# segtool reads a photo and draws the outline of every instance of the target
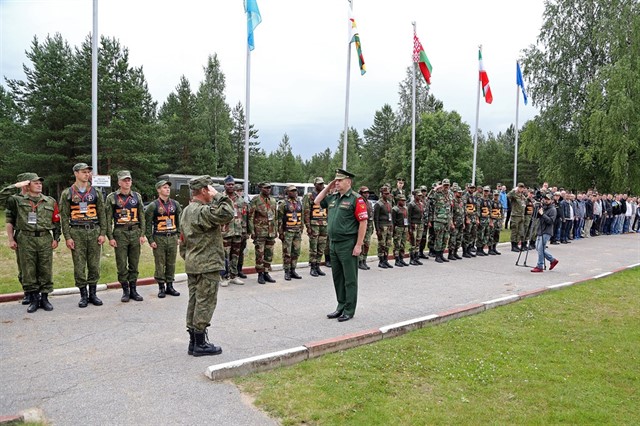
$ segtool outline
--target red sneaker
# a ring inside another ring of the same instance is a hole
[[[550,264],[549,270],[553,270],[555,267],[559,262],[557,259],[554,259]]]
[[[542,273],[543,271],[544,270],[540,268],[536,266],[536,267],[531,270],[531,272],[536,273]]]

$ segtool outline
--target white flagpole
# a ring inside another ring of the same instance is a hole
[[[347,160],[348,131],[349,111],[350,82],[350,74],[351,52],[351,42],[349,39],[348,48],[347,67],[346,88],[345,111],[345,120],[343,138],[343,155],[342,168],[346,170]],[[353,10],[353,0],[349,0],[351,10]],[[349,30],[349,34],[351,33]]]
[[[514,168],[513,187],[515,188],[517,184],[517,175],[518,153],[518,147],[519,125],[518,121],[519,117],[519,95],[520,87],[516,84],[516,107],[515,130],[515,136],[514,159]]]
[[[481,88],[481,82],[478,73],[478,84],[477,95],[476,116],[476,120],[475,127],[473,145],[474,143],[472,174],[472,184],[475,185],[476,170],[477,148],[478,131],[479,117],[480,94]],[[479,50],[481,51],[483,45],[479,45]]]
[[[246,74],[246,97],[245,106],[246,110],[245,123],[245,136],[244,159],[244,175],[243,173],[244,181],[244,197],[247,198],[249,193],[249,145],[250,123],[250,66],[251,52],[248,42],[247,45]]]
[[[416,117],[416,63],[417,62],[413,61],[412,88],[412,142],[411,165],[411,191],[413,192],[415,189],[415,144],[416,146],[415,139]],[[412,22],[415,37],[416,31],[416,21]],[[415,45],[414,48],[415,51]]]
[[[98,84],[98,36],[98,0],[93,0],[93,23],[92,46],[92,159],[93,175],[98,175],[98,155],[97,138],[98,134],[97,121]]]

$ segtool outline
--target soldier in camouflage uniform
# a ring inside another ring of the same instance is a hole
[[[232,221],[222,226],[223,245],[225,250],[225,257],[228,267],[228,271],[225,275],[225,279],[221,280],[221,286],[226,287],[229,283],[239,285],[245,284],[238,276],[238,263],[242,248],[243,228],[243,222],[245,222],[248,214],[244,199],[238,195],[235,189],[235,179],[230,174],[224,179],[225,195],[231,200],[234,211],[234,217]]]
[[[520,252],[519,244],[525,240],[525,234],[524,219],[526,207],[526,202],[525,187],[523,183],[518,183],[517,187],[510,191],[507,196],[511,206],[511,240],[512,252]]]
[[[523,249],[528,250],[536,250],[535,243],[536,237],[535,226],[535,222],[533,225],[531,224],[534,211],[534,192],[530,190],[525,190],[526,198],[525,217],[524,227],[525,233],[525,237],[522,244]],[[526,237],[530,237],[528,241]]]
[[[229,197],[216,191],[210,176],[200,176],[189,180],[192,201],[183,211],[180,218],[182,247],[180,254],[184,253],[185,266],[188,282],[189,296],[186,320],[186,326],[190,336],[188,354],[194,356],[217,355],[222,353],[222,348],[208,342],[207,328],[211,325],[212,316],[217,304],[217,296],[220,279],[220,271],[224,269],[225,259],[221,227],[231,221],[234,216],[233,205]]]
[[[435,194],[435,188],[441,184],[441,182],[433,182],[431,191],[430,191],[427,196],[428,214],[429,230],[427,238],[428,255],[435,257],[436,253],[434,248],[435,240],[435,230],[433,226],[434,222],[434,216]]]
[[[418,266],[423,264],[419,259],[419,246],[422,239],[422,234],[424,227],[425,204],[423,198],[423,193],[419,190],[414,191],[414,196],[408,207],[409,228],[410,256],[410,265]]]
[[[363,270],[369,270],[370,268],[367,264],[367,260],[370,243],[374,228],[373,221],[373,207],[369,201],[370,192],[367,186],[363,186],[359,188],[359,193],[366,202],[367,212],[368,217],[367,222],[367,226],[366,231],[363,242],[362,251],[359,258],[359,262],[358,267]]]
[[[458,249],[460,248],[462,244],[464,224],[465,224],[465,210],[464,203],[462,198],[463,190],[456,182],[452,186],[454,194],[452,201],[452,218],[454,227],[451,232],[448,249],[449,252],[447,258],[449,260],[460,260],[463,258],[457,254]]]
[[[53,261],[53,250],[57,248],[60,237],[60,220],[57,203],[54,198],[42,195],[42,183],[44,179],[33,173],[28,173],[23,176],[29,183],[24,186],[27,192],[23,195],[13,195],[6,202],[6,224],[9,247],[14,250],[20,247],[18,254],[22,273],[22,282],[24,290],[29,296],[29,306],[26,311],[31,314],[41,307],[46,311],[50,311],[54,308],[48,300],[48,294],[53,291],[52,273]],[[17,235],[14,240],[14,231]]]
[[[315,197],[324,189],[325,183],[322,177],[316,177],[314,180],[314,191],[306,193],[303,198],[302,204],[304,223],[309,239],[309,253],[310,275],[314,277],[327,275],[320,269],[320,262],[327,247],[327,210],[314,203]]]
[[[463,237],[463,253],[462,257],[467,258],[475,257],[477,255],[471,250],[475,242],[477,233],[477,226],[479,225],[479,221],[477,207],[477,202],[475,194],[475,184],[469,182],[466,186],[467,190],[462,197],[465,208],[465,221]]]
[[[400,193],[396,199],[396,204],[392,209],[393,236],[394,250],[395,266],[401,267],[410,266],[404,260],[404,254],[406,245],[409,221],[408,212],[406,205],[406,198],[404,194]]]
[[[237,183],[235,186],[235,191],[239,197],[243,199],[246,213],[243,220],[242,225],[243,232],[240,253],[238,258],[237,269],[237,276],[241,279],[246,279],[247,275],[243,273],[244,258],[247,245],[247,241],[249,237],[247,227],[248,229],[248,205],[249,207],[248,199],[244,195],[244,189],[242,184]]]
[[[489,255],[501,255],[501,253],[497,251],[497,245],[499,242],[503,219],[502,214],[502,205],[499,198],[500,196],[500,190],[493,190],[493,198],[491,208],[491,218],[493,222],[493,230],[490,236],[489,251]]]
[[[476,240],[476,256],[489,256],[484,250],[484,246],[489,244],[490,238],[490,234],[492,233],[493,223],[491,216],[492,201],[490,195],[491,188],[488,186],[483,187],[483,197],[477,200],[477,203],[479,215],[479,222]]]
[[[273,247],[275,244],[275,238],[277,234],[277,203],[275,198],[271,196],[271,184],[267,182],[263,182],[258,185],[260,189],[260,194],[252,199],[250,203],[248,222],[248,231],[254,243],[256,260],[255,267],[258,274],[258,284],[265,284],[265,282],[275,283],[276,281],[269,275],[273,254]]]
[[[141,248],[145,241],[145,223],[144,206],[141,195],[137,192],[131,190],[132,182],[131,173],[127,170],[117,172],[119,189],[106,197],[105,204],[105,213],[107,221],[107,229],[106,233],[110,246],[114,248],[117,268],[117,275],[123,291],[122,302],[127,302],[131,299],[142,302],[143,297],[137,293],[138,266]]]
[[[76,180],[72,186],[62,191],[59,202],[62,232],[66,241],[66,245],[72,252],[75,284],[80,290],[80,299],[78,306],[83,309],[91,303],[97,307],[103,304],[96,294],[98,281],[100,276],[100,261],[101,247],[106,239],[107,222],[104,210],[104,203],[101,192],[90,185],[92,168],[85,163],[77,163],[73,168]],[[87,294],[87,284],[90,290]]]
[[[282,251],[284,275],[285,280],[290,281],[291,278],[298,279],[303,278],[295,271],[300,252],[303,220],[302,215],[302,206],[298,199],[297,189],[295,185],[289,185],[286,189],[286,198],[278,204],[278,234],[282,244]]]
[[[428,196],[429,189],[424,185],[420,187],[420,191],[422,195],[422,202],[424,207],[423,228],[422,233],[422,237],[419,244],[419,254],[418,258],[428,260],[430,257],[424,254],[424,250],[427,245],[427,240],[429,231],[430,221],[429,223],[430,213],[430,209],[431,207],[429,203]]]
[[[434,242],[434,251],[436,255],[436,262],[441,263],[450,261],[444,258],[443,253],[448,241],[450,230],[454,228],[452,217],[452,195],[449,189],[450,185],[449,179],[443,179],[442,184],[437,186],[434,190],[434,212],[433,216]]]
[[[374,226],[376,231],[378,242],[378,254],[379,262],[378,267],[385,269],[394,267],[388,263],[388,258],[389,248],[391,244],[393,235],[391,195],[387,186],[383,186],[380,191],[381,191],[380,199],[376,203],[374,206]]]
[[[174,289],[173,284],[175,277],[175,269],[177,252],[179,227],[179,219],[182,209],[180,203],[175,200],[170,199],[170,193],[171,181],[161,180],[155,184],[158,195],[157,199],[150,203],[145,210],[145,233],[150,246],[153,251],[155,267],[154,277],[159,287],[158,297],[163,298],[168,294],[172,296],[180,296],[179,292]]]

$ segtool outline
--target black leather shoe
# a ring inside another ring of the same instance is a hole
[[[241,272],[238,272],[237,276],[242,279],[247,279],[247,275]]]
[[[329,314],[327,314],[327,318],[332,319],[338,318],[338,317],[342,316],[342,311],[338,310],[335,311]]]
[[[299,279],[303,278],[294,270],[296,269],[292,269],[290,272],[290,277],[294,279]]]
[[[259,284],[265,284],[264,273],[260,272],[259,274],[258,272],[258,276],[257,280]]]
[[[353,315],[350,315],[344,314],[338,317],[338,322],[344,322],[349,320],[353,318]]]
[[[265,271],[263,274],[264,280],[267,282],[271,283],[275,283],[277,281],[271,277],[268,272]]]

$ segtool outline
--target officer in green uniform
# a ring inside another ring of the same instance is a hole
[[[406,198],[404,194],[401,193],[396,196],[396,204],[392,209],[393,238],[395,266],[401,267],[410,266],[404,260],[404,255],[407,238],[407,235],[409,223],[408,211],[406,205]]]
[[[465,208],[465,222],[463,236],[463,253],[462,257],[467,258],[475,257],[476,255],[472,249],[475,243],[477,232],[477,227],[479,224],[477,205],[477,200],[475,194],[475,184],[469,182],[466,186],[467,190],[462,197]]]
[[[460,260],[463,258],[457,254],[457,253],[462,244],[464,224],[465,222],[465,210],[464,203],[462,199],[463,189],[458,184],[454,182],[452,188],[454,195],[452,202],[452,218],[454,227],[451,231],[448,248],[449,252],[447,258],[449,260]]]
[[[137,291],[137,281],[139,272],[138,268],[141,248],[145,241],[145,221],[144,206],[141,194],[132,190],[132,179],[130,171],[122,170],[117,173],[119,189],[106,197],[105,204],[105,211],[107,222],[107,236],[110,246],[114,248],[117,268],[118,280],[122,286],[123,294],[121,298],[121,302],[127,302],[131,299],[142,302],[143,298]]]
[[[163,298],[168,294],[172,296],[180,296],[179,292],[174,289],[173,285],[175,278],[175,270],[177,251],[177,247],[179,243],[179,219],[182,209],[180,203],[170,198],[171,181],[160,180],[155,185],[159,197],[145,208],[145,233],[150,246],[153,251],[155,266],[154,277],[159,287],[158,297]]]
[[[302,204],[304,223],[309,239],[309,255],[310,275],[315,277],[327,275],[320,268],[320,262],[327,246],[327,211],[314,203],[316,195],[324,189],[325,183],[322,177],[316,177],[314,180],[314,191],[306,193],[303,198]]]
[[[502,214],[502,205],[499,200],[500,192],[499,190],[493,190],[493,198],[491,208],[491,218],[493,222],[493,231],[490,237],[491,237],[489,248],[489,255],[501,255],[501,253],[497,251],[497,245],[499,242],[503,219]]]
[[[72,251],[75,285],[79,288],[81,297],[78,305],[81,309],[87,307],[89,302],[96,306],[103,304],[96,294],[98,281],[100,276],[100,262],[101,246],[106,240],[105,235],[107,227],[107,222],[104,209],[104,203],[101,192],[96,190],[89,182],[92,175],[92,168],[85,163],[77,163],[73,168],[76,183],[62,191],[59,202],[62,232],[66,241],[66,246]],[[90,290],[87,294],[87,284]]]
[[[367,259],[370,245],[371,237],[373,233],[374,228],[373,221],[373,207],[369,201],[370,190],[365,186],[361,186],[359,190],[359,194],[366,202],[368,219],[367,220],[367,227],[365,235],[363,242],[362,251],[359,258],[359,262],[358,267],[363,270],[369,270],[370,268],[367,264]]]
[[[492,201],[490,197],[491,188],[488,186],[484,186],[483,191],[483,196],[477,200],[477,203],[479,215],[479,222],[476,240],[476,256],[489,256],[484,250],[484,246],[489,244],[490,238],[490,234],[492,233],[493,223],[491,216]]]
[[[383,186],[380,191],[380,198],[373,207],[374,215],[374,226],[376,231],[378,242],[378,254],[379,262],[378,267],[383,269],[392,268],[394,267],[388,263],[388,258],[389,248],[391,245],[393,234],[392,209],[391,195],[387,186]]]
[[[232,221],[222,227],[223,245],[224,245],[226,262],[228,267],[228,271],[221,283],[221,286],[227,286],[229,283],[239,285],[245,284],[238,276],[238,263],[241,252],[243,235],[246,231],[243,227],[243,223],[246,222],[246,218],[248,214],[244,199],[237,194],[235,187],[235,180],[233,176],[229,175],[224,179],[225,195],[231,200],[234,210],[234,217]]]
[[[522,183],[518,183],[517,187],[510,191],[507,195],[511,208],[511,240],[512,252],[519,252],[520,250],[518,246],[519,243],[525,240],[524,218],[526,206],[525,185]]]
[[[450,185],[449,179],[443,179],[442,184],[435,187],[433,196],[434,202],[433,224],[434,234],[434,251],[436,255],[436,262],[441,263],[449,261],[443,257],[444,249],[448,242],[450,229],[454,228],[451,209],[452,207],[452,195],[449,189]]]
[[[211,325],[212,316],[217,304],[217,296],[220,279],[220,271],[224,270],[225,258],[221,227],[232,220],[234,216],[233,205],[229,197],[216,191],[210,177],[205,175],[189,180],[192,202],[184,209],[180,218],[181,234],[185,264],[188,282],[189,296],[186,320],[186,324],[190,337],[188,353],[194,356],[217,355],[222,353],[222,348],[208,342],[207,328]]]
[[[328,230],[330,242],[330,250],[332,262],[332,275],[338,304],[335,311],[326,316],[331,319],[336,317],[340,323],[353,318],[356,309],[358,286],[358,261],[367,227],[367,212],[366,201],[352,190],[351,186],[354,175],[343,169],[337,169],[335,178],[316,198],[315,202],[328,210]],[[326,195],[334,188],[338,190],[333,195]]]
[[[258,274],[258,284],[265,284],[265,282],[275,283],[276,281],[269,275],[273,254],[273,247],[275,244],[275,238],[277,234],[277,203],[275,198],[271,196],[271,184],[267,182],[263,182],[258,185],[260,189],[260,194],[252,199],[250,205],[248,221],[248,231],[254,243],[255,249],[255,267]]]
[[[28,182],[25,195],[14,195],[7,200],[6,211],[6,227],[9,247],[14,250],[20,246],[19,258],[22,274],[22,281],[24,290],[29,296],[29,306],[26,311],[31,314],[41,307],[46,311],[50,311],[54,308],[48,300],[48,294],[53,291],[52,273],[53,261],[53,250],[57,248],[60,237],[60,220],[57,203],[54,198],[42,195],[42,183],[44,179],[33,173],[28,173],[23,176]],[[17,236],[14,240],[14,234],[17,230]]]
[[[423,199],[423,194],[421,190],[414,191],[414,196],[407,209],[408,210],[409,226],[410,258],[409,264],[417,266],[424,264],[419,259],[419,246],[422,239],[422,235],[424,228],[425,203]]]
[[[282,243],[284,277],[288,282],[292,278],[297,279],[301,279],[300,275],[296,273],[297,260],[300,254],[302,227],[303,220],[302,215],[302,203],[298,201],[298,195],[296,185],[289,185],[286,189],[286,198],[278,205],[278,228],[279,238]]]

